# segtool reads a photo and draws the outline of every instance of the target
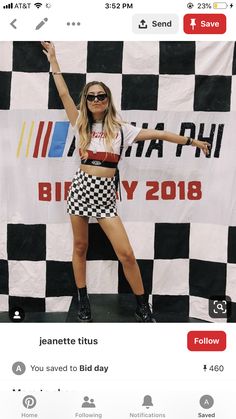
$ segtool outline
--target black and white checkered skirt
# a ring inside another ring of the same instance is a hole
[[[100,218],[117,216],[116,199],[116,194],[114,178],[100,177],[88,174],[78,169],[72,181],[69,191],[67,201],[67,212],[72,215],[75,215]]]

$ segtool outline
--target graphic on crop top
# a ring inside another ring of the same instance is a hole
[[[121,133],[122,132],[118,131],[112,143],[113,152],[107,151],[105,142],[104,137],[104,133],[102,129],[102,123],[94,123],[92,127],[92,132],[91,141],[88,147],[86,159],[81,159],[81,163],[86,164],[92,164],[100,166],[116,167],[119,160],[121,145]],[[122,124],[122,128],[124,139],[124,149],[132,145],[136,137],[142,128],[134,126],[128,123]],[[76,136],[77,142],[77,146],[80,157],[81,157],[81,150],[79,147],[79,133],[77,127],[77,120],[76,123],[73,127]]]

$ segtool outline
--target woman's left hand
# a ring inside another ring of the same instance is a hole
[[[192,143],[192,146],[195,146],[199,148],[203,151],[205,155],[209,155],[209,150],[211,146],[211,144],[205,141],[201,141],[194,139]]]

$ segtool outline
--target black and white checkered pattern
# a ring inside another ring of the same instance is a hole
[[[72,215],[100,218],[116,216],[117,215],[115,186],[113,178],[99,177],[90,175],[78,169],[73,179],[68,196],[67,205],[67,212]]]
[[[207,321],[215,321],[208,315],[208,301],[213,296],[230,295],[232,302],[232,312],[228,322],[236,322],[236,258],[235,254],[236,242],[236,227],[182,223],[178,224],[164,223],[148,223],[126,222],[124,225],[139,265],[144,283],[145,291],[152,295],[152,303],[160,319],[170,318],[178,321],[189,316],[203,319]],[[0,310],[4,311],[18,305],[27,311],[40,312],[68,311],[72,296],[77,294],[71,261],[72,247],[72,234],[70,224],[65,224],[32,225],[16,224],[1,225],[0,295]],[[122,266],[118,261],[111,244],[97,223],[89,223],[89,246],[87,256],[87,283],[89,292],[96,294],[130,293],[131,289],[125,278]]]
[[[196,111],[225,112],[236,110],[236,50],[234,42],[200,42],[186,41],[174,42],[164,41],[162,42],[55,42],[62,71],[72,97],[77,104],[79,100],[79,94],[85,83],[94,80],[104,81],[112,90],[117,110],[174,111]],[[0,62],[0,109],[62,109],[63,105],[57,93],[52,76],[49,72],[49,64],[42,51],[41,42],[1,42],[0,47],[0,56],[5,58]]]
[[[234,42],[191,42],[55,42],[61,69],[73,99],[77,104],[80,92],[85,83],[94,80],[102,80],[111,88],[117,109],[127,113],[131,110],[148,111],[164,111],[231,112],[236,110],[236,48]],[[146,291],[152,294],[154,309],[164,316],[169,313],[178,320],[183,315],[200,318],[212,322],[208,314],[208,303],[211,295],[230,295],[232,302],[232,316],[227,320],[236,322],[236,227],[227,225],[183,223],[126,222],[125,226],[141,271]],[[0,310],[5,311],[14,306],[20,306],[27,311],[67,311],[72,297],[76,292],[71,262],[72,246],[71,228],[69,224],[46,223],[30,225],[14,219],[0,221]],[[42,51],[41,42],[1,42],[0,48],[0,87],[0,108],[3,112],[14,110],[62,109],[62,104],[55,87],[48,63]],[[91,293],[116,293],[131,292],[111,245],[97,223],[90,223],[89,228],[89,243],[87,268],[88,288]]]

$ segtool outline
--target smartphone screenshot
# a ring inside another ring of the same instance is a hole
[[[236,408],[235,394],[236,312],[236,226],[235,180],[236,126],[236,2],[154,0],[118,2],[99,0],[23,2],[0,1],[0,287],[0,417],[6,419],[36,418],[43,419],[101,418],[108,419],[148,418],[191,419],[203,418],[234,419]]]

